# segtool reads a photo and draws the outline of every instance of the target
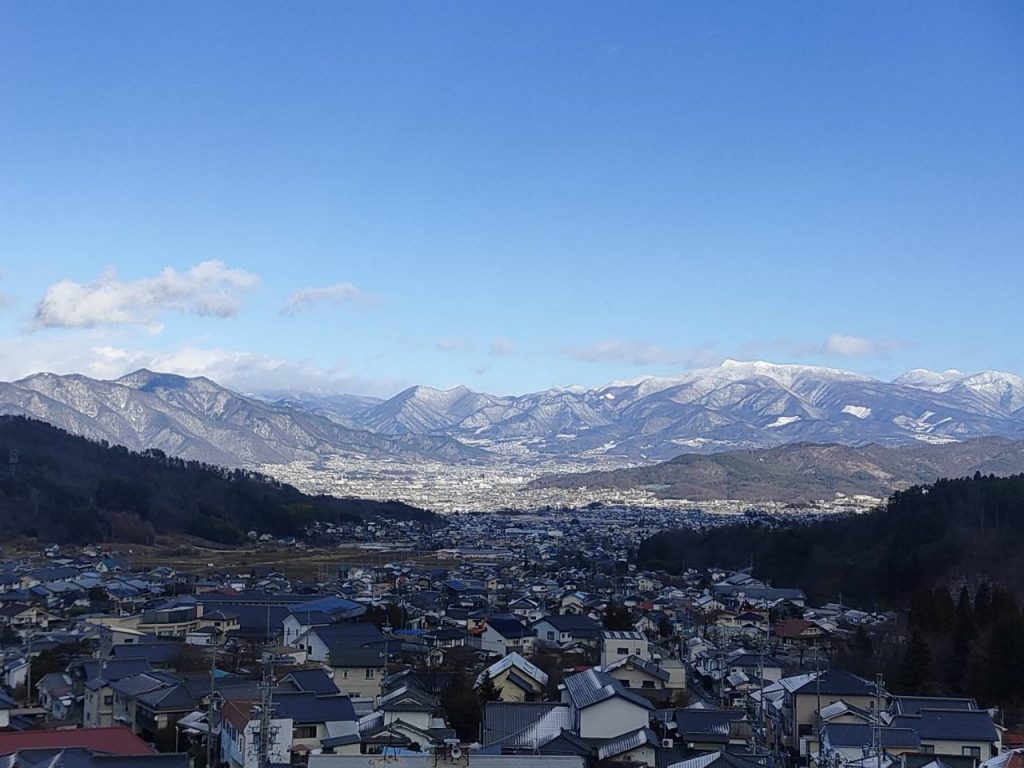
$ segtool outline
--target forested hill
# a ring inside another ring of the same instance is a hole
[[[917,486],[893,494],[885,506],[872,513],[815,523],[795,523],[775,527],[765,522],[723,527],[706,531],[676,530],[659,533],[639,544],[638,561],[641,567],[678,571],[683,568],[740,567],[753,563],[755,575],[778,586],[802,588],[813,602],[841,597],[850,604],[863,606],[908,607],[911,597],[917,590],[989,580],[1024,595],[1024,474],[1009,477],[979,476],[939,481],[930,486]]]
[[[293,487],[251,471],[225,468],[166,456],[158,450],[139,453],[77,437],[42,422],[19,417],[0,416],[0,537],[26,536],[49,542],[89,542],[105,540],[147,542],[157,534],[187,533],[227,544],[241,541],[249,529],[281,536],[299,534],[310,520],[340,521],[379,517],[430,520],[434,514],[399,502],[385,502],[306,495]],[[15,450],[18,458],[13,473],[8,462]]]

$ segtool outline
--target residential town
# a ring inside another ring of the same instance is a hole
[[[630,560],[637,539],[674,522],[669,515],[622,508],[525,515],[452,515],[440,530],[409,521],[311,527],[306,541],[275,541],[255,530],[253,547],[304,548],[345,540],[377,550],[374,562],[345,563],[305,581],[266,567],[235,573],[211,563],[191,570],[131,565],[129,553],[96,546],[65,551],[56,546],[7,560],[0,566],[0,638],[3,642],[0,705],[0,757],[10,766],[226,766],[305,765],[315,768],[376,765],[615,766],[690,768],[896,767],[998,768],[1024,758],[1020,727],[971,699],[902,695],[878,676],[861,676],[841,667],[842,649],[860,637],[899,642],[901,615],[838,603],[811,605],[799,585],[769,586],[747,571],[688,570],[679,576],[641,570]],[[382,552],[401,546],[418,556],[388,562]],[[694,512],[690,524],[713,524],[714,516]]]

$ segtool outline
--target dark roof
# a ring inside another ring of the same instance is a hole
[[[492,617],[487,620],[487,626],[499,633],[504,637],[510,639],[520,639],[526,637],[531,636],[531,631],[519,621],[513,618],[504,618]]]
[[[356,721],[355,713],[350,698],[340,694],[319,696],[311,692],[298,692],[294,693],[281,693],[274,696],[275,717],[290,718],[297,724],[309,724],[342,721]]]
[[[283,680],[289,680],[293,682],[298,690],[320,694],[331,694],[338,693],[339,689],[330,676],[321,667],[311,669],[296,669],[284,676]]]
[[[183,646],[181,642],[154,642],[152,643],[126,644],[112,646],[111,655],[112,659],[125,659],[131,657],[142,658],[151,664],[165,664],[172,660],[176,655],[181,653]]]
[[[556,614],[543,617],[533,624],[535,625],[541,622],[546,622],[560,632],[567,632],[575,636],[591,638],[597,638],[602,626],[596,621],[585,615],[560,615]]]
[[[692,741],[699,741],[714,740],[726,742],[729,736],[730,724],[744,719],[747,715],[743,709],[707,709],[685,708],[675,710],[674,718],[680,738]]]
[[[833,747],[853,747],[858,748],[873,745],[872,727],[870,724],[850,723],[829,723],[824,728],[824,736]],[[911,728],[901,727],[884,727],[879,729],[882,746],[891,748],[900,747],[918,748],[920,744],[919,734]]]
[[[330,663],[333,668],[359,668],[368,667],[380,668],[385,666],[385,654],[382,646],[365,647],[354,647],[345,645],[335,646],[331,645],[330,650]]]
[[[893,708],[897,714],[918,715],[921,709],[965,710],[974,710],[978,709],[976,701],[971,698],[957,698],[935,697],[896,696],[893,700]]]
[[[874,696],[876,692],[876,687],[874,683],[840,669],[830,669],[813,678],[794,691],[794,693],[808,694],[806,693],[846,696]]]
[[[313,630],[323,643],[331,648],[340,647],[358,647],[383,642],[385,638],[379,629],[371,623],[340,623],[317,627]]]
[[[921,709],[917,715],[898,715],[891,723],[892,727],[911,728],[917,731],[922,739],[927,740],[977,741],[994,742],[998,740],[996,729],[988,712],[980,710]]]

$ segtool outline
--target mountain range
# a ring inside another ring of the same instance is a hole
[[[486,462],[495,452],[529,459],[585,459],[599,455],[625,461],[663,461],[685,452],[703,453],[775,447],[792,443],[835,443],[845,445],[941,444],[989,436],[1024,439],[1024,377],[993,371],[978,373],[911,371],[889,382],[846,371],[822,367],[729,361],[677,377],[647,377],[594,389],[568,387],[521,395],[490,395],[461,387],[445,390],[416,385],[386,400],[342,394],[322,396],[305,393],[238,394],[205,378],[190,378],[141,370],[109,382],[76,375],[37,374],[11,383],[0,383],[0,412],[37,417],[74,433],[138,449],[153,447],[187,458],[232,465],[268,464],[343,456],[451,462]]]

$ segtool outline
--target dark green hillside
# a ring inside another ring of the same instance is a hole
[[[0,416],[0,536],[6,538],[24,536],[55,542],[87,542],[103,540],[147,542],[156,534],[187,533],[223,543],[239,543],[250,528],[280,536],[300,534],[307,523],[317,520],[340,522],[377,517],[430,520],[432,513],[397,502],[385,502],[306,495],[291,486],[255,472],[225,468],[166,456],[158,450],[139,453],[74,436],[45,423],[18,417]],[[18,451],[16,470],[12,478],[8,463],[11,450]]]
[[[995,477],[976,475],[972,478],[939,481],[930,486],[917,486],[892,494],[886,505],[873,513],[810,524],[793,523],[781,526],[764,522],[713,529],[708,531],[677,530],[660,533],[640,543],[637,560],[644,567],[668,569],[755,566],[755,575],[781,586],[801,586],[812,600],[836,599],[841,593],[852,605],[908,607],[910,595],[917,589],[984,579],[1024,592],[1024,475]]]

